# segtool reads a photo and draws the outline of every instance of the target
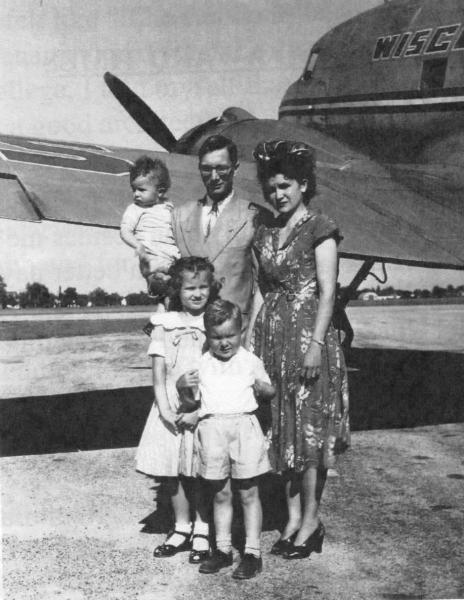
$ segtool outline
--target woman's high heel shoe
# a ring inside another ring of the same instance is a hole
[[[325,529],[323,524],[320,521],[319,524],[315,531],[309,536],[303,544],[297,545],[292,544],[288,550],[284,552],[283,557],[290,560],[295,559],[305,558],[309,557],[312,552],[321,553],[323,541],[325,533]]]
[[[282,555],[292,547],[294,539],[296,538],[297,532],[296,532],[287,538],[283,539],[281,538],[275,542],[270,551],[271,554],[276,555]]]

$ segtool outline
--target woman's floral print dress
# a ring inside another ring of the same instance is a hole
[[[311,341],[318,305],[318,289],[316,277],[315,246],[329,237],[339,238],[337,225],[324,215],[307,212],[298,222],[283,245],[279,248],[279,227],[261,225],[257,230],[254,248],[259,265],[259,282],[264,302],[255,324],[253,334],[254,352],[263,359],[267,371],[278,392],[271,403],[272,426],[269,432],[271,462],[276,471],[294,470],[300,472],[311,466],[328,468],[333,465],[335,454],[345,450],[349,443],[348,389],[345,363],[335,330],[330,324],[324,342],[320,377],[309,386],[300,382],[303,359]]]

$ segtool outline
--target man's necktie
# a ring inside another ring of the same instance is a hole
[[[216,223],[218,216],[218,206],[217,202],[212,204],[212,206],[208,214],[207,226],[206,227],[205,239],[207,239],[209,236],[213,228]]]

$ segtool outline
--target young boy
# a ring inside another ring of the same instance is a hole
[[[120,230],[121,239],[136,251],[140,264],[140,270],[147,282],[148,292],[160,304],[166,297],[168,277],[167,272],[172,263],[181,256],[175,243],[172,226],[172,215],[173,205],[167,200],[166,195],[171,183],[168,169],[162,161],[141,155],[130,169],[130,184],[133,191],[133,203],[128,206],[123,215]]]
[[[241,314],[238,306],[225,300],[216,300],[207,306],[204,317],[205,328],[209,351],[202,356],[198,372],[201,403],[199,414],[200,418],[196,433],[196,452],[199,475],[210,484],[214,495],[214,519],[216,534],[216,548],[211,555],[200,567],[200,573],[211,574],[233,563],[231,547],[232,501],[231,478],[237,481],[243,510],[246,539],[243,557],[232,576],[236,579],[248,579],[257,575],[262,569],[260,538],[262,523],[262,509],[257,486],[257,477],[270,470],[265,439],[257,419],[253,412],[257,407],[255,396],[265,399],[271,398],[275,393],[261,360],[241,346]]]

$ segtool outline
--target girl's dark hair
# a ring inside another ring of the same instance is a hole
[[[192,256],[194,257],[183,257],[175,261],[168,271],[170,278],[168,286],[168,294],[170,301],[169,310],[178,311],[182,311],[183,309],[180,299],[180,292],[183,282],[183,274],[185,271],[190,273],[197,274],[205,271],[208,275],[208,282],[210,286],[210,295],[207,303],[212,302],[218,298],[221,285],[214,277],[214,267],[210,261],[206,258]]]
[[[307,188],[303,195],[304,204],[308,205],[311,199],[316,194],[316,186],[315,163],[314,151],[306,143],[281,140],[275,140],[268,142],[260,142],[254,151],[253,156],[257,165],[257,177],[264,191],[266,183],[271,177],[281,174],[290,179],[294,179],[300,184],[306,182]]]

